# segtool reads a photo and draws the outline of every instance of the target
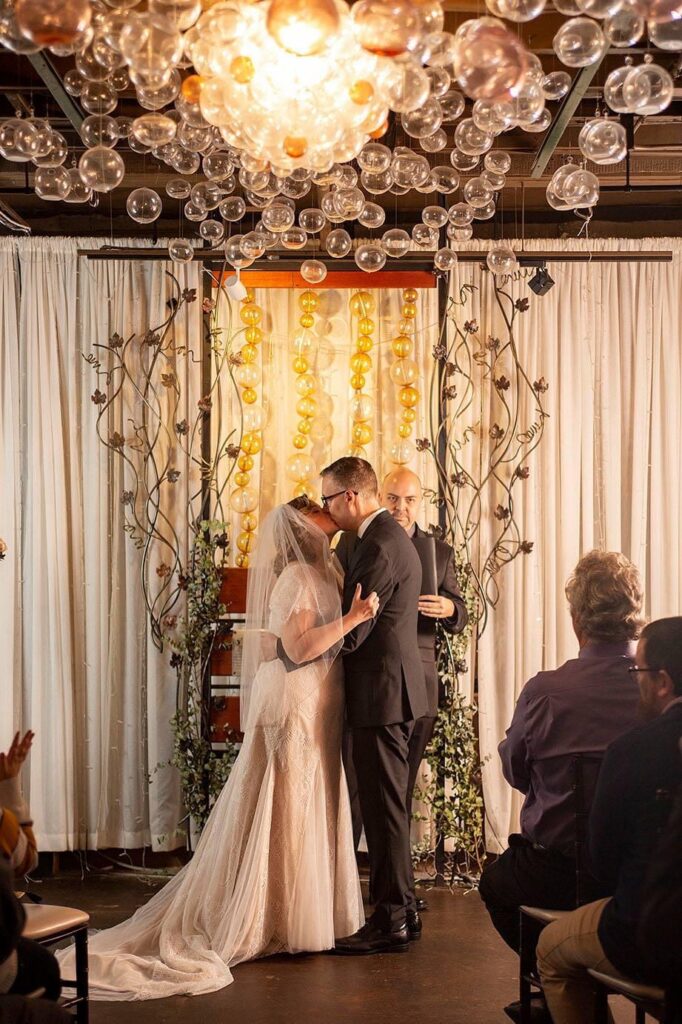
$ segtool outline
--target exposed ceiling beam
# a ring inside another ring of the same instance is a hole
[[[542,175],[552,155],[559,144],[566,128],[584,96],[590,84],[602,63],[603,58],[597,62],[587,67],[583,67],[575,77],[569,90],[566,94],[538,151],[531,169],[531,178],[538,178]]]
[[[51,62],[47,59],[43,53],[36,53],[27,55],[32,66],[43,81],[56,102],[78,133],[85,116],[66,90],[58,73]]]

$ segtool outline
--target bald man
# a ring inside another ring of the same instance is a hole
[[[412,799],[419,768],[434,729],[440,697],[435,645],[437,621],[450,634],[458,634],[468,622],[468,614],[457,584],[453,547],[420,528],[416,522],[422,503],[422,487],[418,475],[403,466],[388,474],[383,482],[381,494],[382,504],[417,543],[424,564],[430,544],[434,546],[431,562],[435,564],[435,587],[436,593],[422,593],[419,600],[418,642],[426,680],[428,701],[427,714],[416,721],[409,743],[409,767],[407,808],[411,818]],[[362,823],[347,737],[344,746],[344,759],[351,797],[354,835],[357,848],[362,828]],[[336,548],[336,553],[342,566],[346,569],[357,540],[354,534],[343,533]],[[424,909],[423,901],[417,901],[418,909]]]

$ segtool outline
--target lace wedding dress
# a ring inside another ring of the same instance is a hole
[[[349,802],[341,758],[343,718],[343,677],[340,663],[322,659],[289,672],[280,660],[260,662],[250,683],[249,714],[243,745],[226,785],[212,811],[192,860],[132,918],[91,938],[89,953],[89,979],[93,998],[136,1000],[212,992],[232,982],[231,966],[273,953],[327,950],[333,946],[335,937],[353,933],[365,921],[354,853]],[[332,580],[292,562],[278,575],[269,595],[267,629],[278,636],[292,612],[308,607],[327,622],[338,609],[338,592]],[[63,976],[73,976],[73,953],[69,950],[60,954]]]

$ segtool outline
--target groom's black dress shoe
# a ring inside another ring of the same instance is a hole
[[[422,932],[422,922],[419,914],[417,910],[412,911],[408,911],[406,917],[406,923],[410,940],[413,941],[420,939]]]
[[[428,910],[429,908],[427,900],[423,898],[417,897],[415,900],[415,907],[417,911],[421,913]]]
[[[387,931],[379,928],[370,921],[352,935],[336,940],[333,952],[339,955],[367,955],[378,953],[406,952],[409,950],[410,934],[406,923],[397,929]]]
[[[532,994],[530,1001],[530,1020],[531,1024],[552,1024],[552,1018],[546,1006],[542,993]],[[504,1012],[512,1021],[521,1022],[521,1003],[517,1001],[508,1005],[504,1008]]]

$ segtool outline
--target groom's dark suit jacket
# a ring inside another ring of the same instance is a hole
[[[437,593],[452,600],[455,606],[455,612],[452,617],[439,620],[443,629],[453,635],[462,631],[468,620],[468,613],[457,583],[454,552],[450,544],[432,536],[415,524],[413,538],[431,538],[435,551]],[[439,683],[436,662],[435,642],[436,638],[436,619],[419,614],[418,619],[418,643],[425,675],[428,703],[427,715],[433,717],[437,716],[439,701]],[[357,534],[347,531],[341,535],[334,552],[345,573],[358,543]],[[427,591],[420,589],[420,593]]]
[[[357,583],[362,583],[364,597],[376,590],[380,601],[378,616],[361,624],[346,637],[343,648],[348,724],[352,727],[372,727],[414,720],[426,714],[428,705],[422,661],[419,650],[417,618],[422,575],[421,563],[414,546],[404,530],[385,510],[371,522],[350,557],[346,569],[343,598],[343,613],[349,610]]]

